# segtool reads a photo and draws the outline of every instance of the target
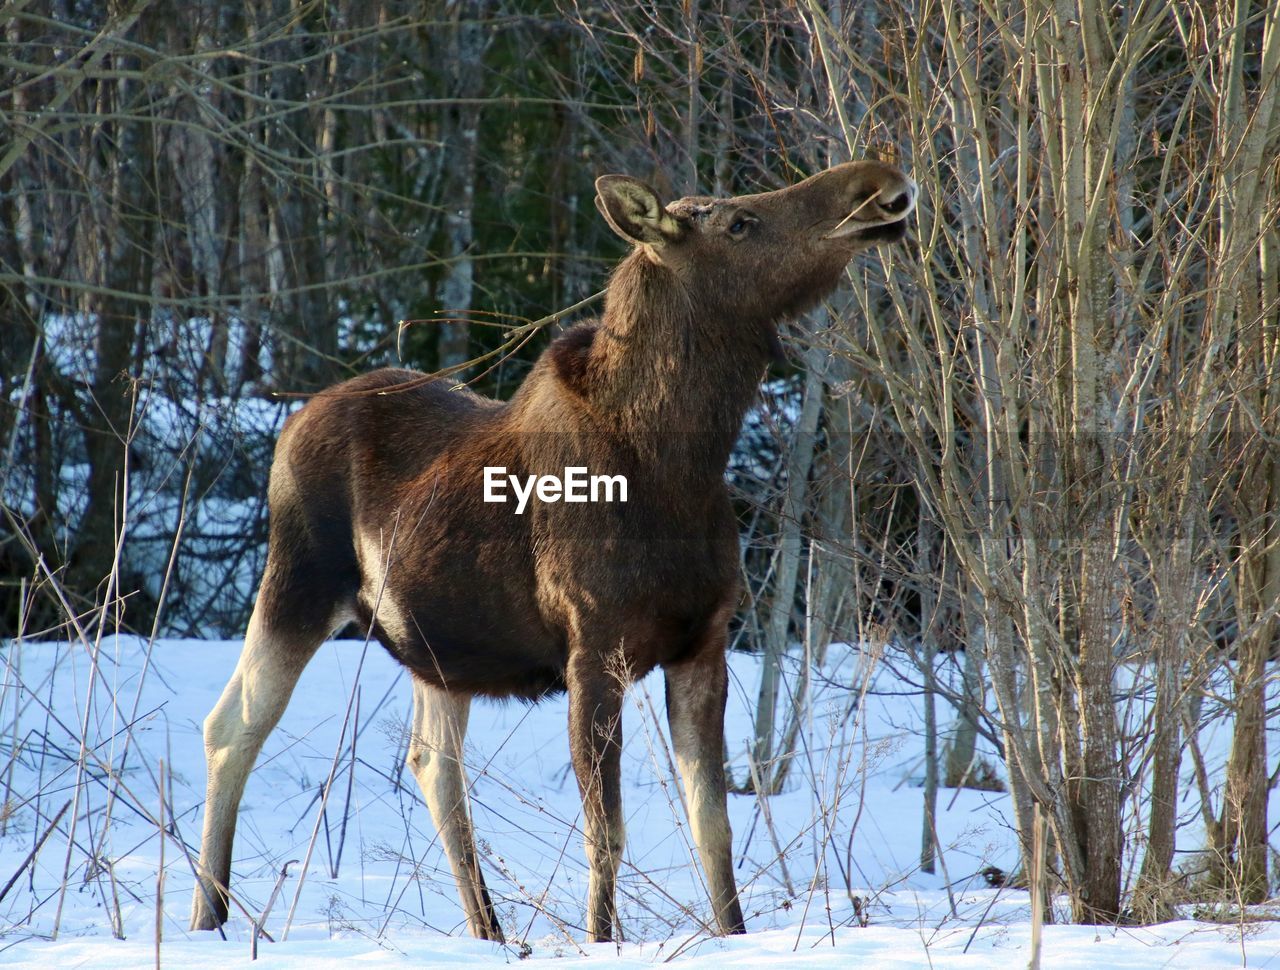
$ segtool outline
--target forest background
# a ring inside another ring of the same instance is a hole
[[[320,386],[388,362],[449,370],[485,393],[508,396],[569,308],[596,294],[621,250],[591,205],[596,175],[626,171],[671,197],[773,189],[849,157],[877,156],[904,166],[922,186],[910,240],[851,266],[850,284],[786,335],[791,361],[773,370],[732,466],[749,599],[736,623],[735,647],[764,655],[749,787],[768,792],[784,786],[807,684],[781,676],[788,649],[817,663],[840,643],[880,650],[926,710],[922,867],[934,865],[930,823],[939,785],[1008,785],[1029,873],[1043,823],[1050,865],[1038,891],[1065,893],[1074,920],[1161,919],[1180,903],[1216,894],[1250,905],[1274,894],[1267,799],[1280,774],[1267,755],[1267,693],[1280,637],[1280,4],[1058,0],[559,2],[166,2],[11,0],[0,13],[0,630],[19,639],[108,631],[232,636],[242,631],[265,548],[265,475],[282,416]],[[1197,726],[1225,709],[1234,728],[1225,764],[1204,764]],[[1179,819],[1180,765],[1190,758],[1201,817]],[[980,734],[1002,755],[994,766],[975,755]],[[955,708],[954,729],[939,733],[936,705]]]

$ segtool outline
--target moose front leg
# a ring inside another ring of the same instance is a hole
[[[624,688],[618,671],[612,670],[602,656],[581,650],[571,652],[566,674],[569,698],[569,735],[571,756],[583,804],[585,848],[589,866],[589,885],[586,928],[588,942],[612,941],[616,918],[615,887],[625,838],[620,789],[621,705]]]
[[[744,933],[745,927],[732,870],[732,837],[727,811],[727,797],[724,764],[724,718],[727,696],[727,672],[723,644],[725,632],[721,627],[719,648],[705,649],[686,662],[669,666],[665,669],[667,710],[675,757],[682,779],[692,832],[706,876],[709,893],[719,929],[723,934]]]

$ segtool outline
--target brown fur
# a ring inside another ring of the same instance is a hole
[[[316,644],[349,617],[368,627],[423,685],[414,699],[456,727],[450,732],[425,721],[416,727],[411,760],[445,841],[474,934],[502,939],[478,864],[462,796],[461,739],[470,695],[535,699],[568,687],[570,749],[584,802],[585,836],[592,876],[586,930],[591,939],[610,939],[614,922],[614,883],[623,840],[619,787],[620,707],[624,683],[660,665],[667,669],[668,711],[691,819],[721,932],[743,931],[732,873],[722,768],[726,626],[739,597],[737,528],[722,479],[731,448],[774,346],[776,323],[809,307],[835,286],[855,251],[902,234],[915,186],[888,166],[864,161],[835,167],[786,190],[725,200],[685,199],[663,207],[647,186],[619,176],[601,178],[597,204],[614,229],[636,246],[612,274],[602,317],[571,329],[549,346],[511,401],[501,404],[441,383],[414,384],[416,373],[387,369],[357,378],[318,395],[287,423],[278,444],[270,485],[271,530],[268,563],[240,667],[205,726],[211,779],[193,928],[210,928],[224,920],[234,818],[244,778]],[[628,478],[626,504],[530,503],[524,514],[483,501],[484,466],[505,466],[509,475],[560,474],[567,465]]]

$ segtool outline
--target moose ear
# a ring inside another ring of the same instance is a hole
[[[687,230],[662,204],[653,189],[638,180],[622,175],[606,175],[598,178],[595,184],[597,192],[595,204],[615,232],[628,241],[659,247],[679,241]]]

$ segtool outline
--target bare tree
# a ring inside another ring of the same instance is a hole
[[[776,434],[745,442],[735,486],[748,534],[742,563],[754,598],[739,642],[767,653],[754,750],[763,791],[783,785],[809,676],[788,679],[787,651],[821,660],[832,641],[888,643],[886,662],[938,709],[926,787],[974,780],[978,735],[1000,751],[1026,856],[1037,804],[1048,826],[1051,865],[1079,920],[1162,917],[1194,883],[1174,862],[1189,847],[1176,812],[1183,793],[1200,798],[1210,864],[1202,889],[1257,901],[1268,888],[1265,678],[1280,632],[1280,471],[1273,451],[1278,427],[1280,12],[1259,0],[1213,5],[1034,0],[1009,5],[706,1],[688,4],[465,1],[183,6],[159,0],[140,6],[39,2],[4,8],[0,114],[0,310],[11,323],[0,346],[3,624],[57,622],[62,605],[19,594],[43,563],[62,573],[77,609],[91,606],[114,562],[126,483],[139,496],[117,570],[132,621],[158,608],[154,550],[190,515],[174,574],[174,629],[238,629],[248,605],[220,601],[261,554],[265,452],[285,408],[264,403],[396,355],[434,367],[501,344],[502,329],[477,326],[477,310],[532,318],[588,295],[600,229],[584,200],[594,175],[625,170],[672,191],[775,189],[848,155],[884,155],[910,168],[923,187],[913,258],[856,263],[850,286],[787,341],[793,357],[776,365]],[[1215,764],[1197,738],[1198,715],[1223,708],[1233,719],[1231,756]],[[535,345],[477,376],[502,393]]]

